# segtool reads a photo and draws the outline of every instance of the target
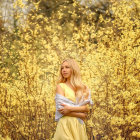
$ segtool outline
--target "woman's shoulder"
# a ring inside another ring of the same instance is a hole
[[[58,87],[64,88],[64,83],[59,83],[55,86]]]
[[[58,83],[56,86],[56,93],[58,93],[62,95],[65,95],[65,91],[63,85],[63,83]]]
[[[84,85],[84,89],[87,91],[91,90],[90,89],[85,83]]]

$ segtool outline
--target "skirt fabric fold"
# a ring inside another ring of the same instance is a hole
[[[88,140],[88,137],[87,136],[85,123],[81,124],[76,117],[64,116],[58,121],[58,122],[54,136],[52,139],[53,140]]]

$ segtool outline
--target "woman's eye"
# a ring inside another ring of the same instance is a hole
[[[71,68],[68,66],[64,67],[67,68]],[[65,68],[60,68],[63,69]]]

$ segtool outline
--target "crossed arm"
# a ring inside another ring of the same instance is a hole
[[[78,107],[73,107],[62,104],[64,107],[65,108],[59,109],[60,113],[61,113],[65,116],[69,116],[76,117],[83,119],[83,120],[86,119],[88,111],[89,111],[88,107],[86,105]]]
[[[83,120],[86,119],[88,111],[89,111],[88,105],[85,105],[77,107],[68,106],[64,104],[60,104],[64,106],[64,108],[58,110],[59,112],[65,116],[69,116],[76,117],[83,119]],[[58,84],[56,88],[56,93],[58,93],[64,96],[64,92],[60,86]]]
[[[77,117],[83,120],[85,120],[87,115],[86,113],[75,112],[71,112],[66,115],[63,116],[68,116]]]

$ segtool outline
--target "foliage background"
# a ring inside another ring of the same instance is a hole
[[[107,1],[102,1],[93,5],[87,6],[81,5],[79,1],[65,0],[52,0],[28,1],[25,3],[21,0],[17,0],[12,7],[22,9],[31,5],[24,24],[22,18],[24,14],[21,10],[15,10],[12,30],[8,30],[5,25],[1,16],[0,31],[0,116],[0,138],[5,140],[14,139],[51,139],[55,131],[56,123],[54,119],[55,115],[55,101],[54,103],[56,81],[58,77],[59,66],[64,58],[70,57],[75,59],[79,64],[81,71],[82,79],[86,85],[88,85],[92,92],[92,98],[94,102],[94,106],[91,111],[86,122],[87,133],[90,140],[94,137],[98,140],[111,140],[140,139],[140,127],[139,123],[140,119],[139,111],[140,99],[140,43],[140,39],[139,26],[140,28],[139,15],[140,5],[138,0]]]

